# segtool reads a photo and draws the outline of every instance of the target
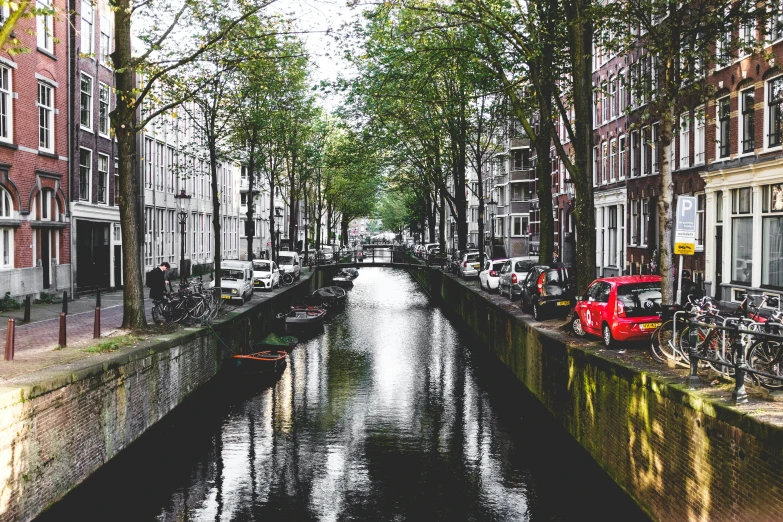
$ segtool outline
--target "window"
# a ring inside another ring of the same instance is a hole
[[[694,164],[703,164],[705,160],[705,113],[698,111],[695,116],[694,129]]]
[[[618,116],[624,113],[627,107],[627,98],[626,79],[623,71],[619,71],[618,76]]]
[[[752,192],[750,187],[735,189],[731,190],[732,202],[732,237],[731,258],[732,268],[731,275],[732,281],[750,285],[752,281],[752,248],[753,244],[752,237],[753,228],[752,205]]]
[[[93,7],[90,0],[81,0],[81,54],[88,55],[93,53],[93,43],[94,39],[93,24]]]
[[[633,131],[631,135],[631,177],[636,177],[640,175],[641,171],[640,169],[641,165],[641,149],[639,135],[639,131]]]
[[[607,225],[608,231],[608,266],[617,266],[617,212],[618,206],[612,206],[608,208],[608,221]]]
[[[53,9],[50,0],[36,0],[36,8],[43,14],[36,14],[36,21],[37,43],[38,48],[42,49],[51,53],[53,52]]]
[[[110,59],[111,59],[110,55],[112,51],[111,39],[112,30],[110,17],[102,15],[100,18],[100,59],[101,63],[107,66],[111,66]]]
[[[38,89],[39,129],[39,149],[46,151],[53,152],[54,148],[54,107],[53,103],[54,91],[53,87],[43,82],[38,82]]]
[[[99,133],[108,136],[110,131],[110,95],[109,86],[99,82]]]
[[[616,178],[616,171],[617,149],[617,140],[612,140],[610,143],[610,151],[609,172],[610,180],[615,182]]]
[[[154,168],[153,164],[154,150],[154,144],[153,140],[149,138],[145,138],[145,144],[142,161],[145,166],[144,188],[148,188],[151,189],[153,185],[153,172]]]
[[[160,265],[164,259],[164,244],[165,232],[164,213],[164,209],[156,209],[156,228],[158,232],[155,240],[156,246],[156,265]]]
[[[716,65],[720,68],[728,66],[731,62],[732,57],[731,54],[731,43],[732,33],[730,27],[727,30],[719,35],[716,41]]]
[[[625,174],[626,170],[625,164],[626,150],[625,152],[626,144],[626,137],[621,135],[618,139],[618,176],[621,180],[625,178]]]
[[[606,183],[608,179],[608,146],[607,142],[602,142],[602,150],[601,173],[601,183]]]
[[[779,288],[783,288],[783,184],[765,185],[762,190],[762,285]]]
[[[153,209],[150,207],[145,207],[145,221],[146,219],[145,228],[146,232],[145,236],[144,253],[144,258],[145,266],[152,266],[153,262],[153,244],[152,240],[153,236]]]
[[[780,146],[781,142],[783,127],[783,76],[768,81],[768,147]]]
[[[599,184],[600,176],[600,160],[599,156],[598,147],[593,147],[593,168],[594,186]]]
[[[175,210],[167,210],[167,228],[166,226],[167,234],[166,238],[167,244],[167,251],[170,262],[174,262],[177,255],[181,252],[175,251],[175,233],[180,229],[176,221]]]
[[[681,169],[688,168],[690,163],[690,153],[689,149],[690,133],[690,117],[687,113],[680,116],[680,125],[679,148],[680,157],[679,168]]]
[[[649,224],[650,216],[649,199],[643,199],[641,203],[642,209],[641,225],[640,234],[640,245],[645,247],[648,243]]]
[[[754,89],[751,88],[740,93],[741,112],[742,114],[740,122],[742,126],[741,135],[742,140],[741,147],[741,153],[748,153],[754,151],[754,137],[755,133],[754,116]]]
[[[609,104],[610,108],[610,118],[615,119],[618,114],[617,93],[618,81],[618,77],[610,78],[609,84],[610,94],[609,92],[610,100]]]
[[[155,165],[154,164],[155,172],[155,189],[158,191],[164,191],[164,176],[165,158],[164,154],[165,148],[162,143],[156,142],[155,145],[155,159],[154,157]]]
[[[118,159],[116,157],[114,160],[114,204],[117,205],[119,204],[120,190],[120,183],[118,163]]]
[[[603,82],[601,87],[602,109],[602,117],[603,123],[608,122],[610,117],[610,104],[608,98],[608,90],[609,88],[607,82]]]
[[[649,175],[651,172],[653,153],[652,143],[649,126],[642,129],[641,138],[641,144],[642,148],[641,153],[641,175]]]
[[[98,161],[98,195],[97,193],[98,203],[105,204],[109,203],[108,202],[109,157],[103,154],[99,154]]]
[[[659,124],[654,124],[652,127],[652,134],[651,149],[650,158],[652,170],[653,175],[659,173],[659,154],[657,145],[659,141]]]
[[[730,101],[729,97],[725,97],[718,100],[718,127],[717,132],[718,142],[717,146],[718,158],[727,158],[730,154]]]
[[[92,162],[92,151],[88,149],[80,148],[79,175],[79,199],[85,201],[90,201],[90,186]]]
[[[513,228],[512,235],[515,236],[521,236],[522,234],[522,218],[520,217],[513,217]]]
[[[641,221],[640,200],[636,199],[637,200],[631,200],[631,230],[630,245],[639,245],[640,243]]]
[[[169,146],[167,149],[167,166],[168,170],[167,191],[170,193],[174,193],[176,189],[176,162],[175,149]]]
[[[703,193],[702,194],[697,195],[697,216],[696,245],[696,249],[703,250],[706,227],[705,217],[706,197]]]
[[[13,207],[11,198],[8,192],[4,189],[0,187],[0,269],[9,269],[14,267],[14,229],[11,227],[2,227],[3,219],[8,219],[12,218]]]
[[[12,141],[12,104],[11,81],[11,71],[9,67],[0,66],[0,140],[5,141]]]
[[[739,37],[740,43],[740,50],[742,55],[748,54],[749,50],[748,48],[752,47],[756,41],[755,20],[751,19],[741,23],[740,28],[740,33]]]
[[[0,218],[11,218],[13,209],[11,198],[8,192],[4,189],[0,188]]]
[[[80,123],[82,128],[88,130],[92,130],[92,96],[93,98],[92,78],[82,72],[81,77],[81,95],[80,100],[81,100]]]
[[[593,128],[597,128],[600,121],[601,116],[601,112],[600,97],[598,90],[593,91],[594,118],[593,123]]]

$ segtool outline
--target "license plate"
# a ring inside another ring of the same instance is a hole
[[[476,269],[478,269],[480,266],[480,264],[478,263],[476,263],[472,266]]]
[[[570,301],[566,300],[567,301],[559,301],[557,304],[557,306],[568,306],[570,305]]]
[[[231,299],[231,295],[222,295],[222,298],[225,299]]]
[[[661,325],[661,323],[659,322],[655,322],[653,323],[646,323],[640,324],[640,329],[644,330],[655,329]]]

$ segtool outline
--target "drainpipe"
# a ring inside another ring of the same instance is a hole
[[[68,35],[66,40],[67,50],[67,76],[66,83],[70,87],[66,89],[67,93],[67,114],[66,119],[68,128],[67,135],[67,180],[68,188],[67,192],[68,204],[67,214],[70,220],[70,229],[69,233],[70,253],[69,259],[71,266],[70,289],[70,298],[74,299],[75,279],[75,264],[74,260],[75,244],[75,221],[70,206],[73,198],[72,191],[73,159],[73,142],[75,134],[73,128],[73,89],[75,84],[72,80],[73,73],[72,42],[73,31],[69,19],[68,28]],[[73,0],[67,0],[67,13],[73,13]],[[73,15],[68,14],[69,18]]]

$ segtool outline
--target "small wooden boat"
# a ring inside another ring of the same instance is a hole
[[[295,306],[285,315],[285,320],[286,330],[304,329],[321,325],[327,313],[325,309],[312,306]]]
[[[230,357],[236,369],[245,374],[255,374],[270,375],[282,372],[286,365],[287,352],[282,350],[275,351],[263,351],[247,354],[237,354]]]
[[[343,309],[345,305],[347,293],[344,289],[338,286],[328,286],[316,290],[309,299],[313,304],[325,309],[330,313]]]

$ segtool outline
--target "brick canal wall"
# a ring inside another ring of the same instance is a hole
[[[259,340],[270,331],[275,315],[323,284],[324,273],[316,272],[314,276],[263,301],[245,306],[216,321],[212,327],[225,345],[207,328],[181,330],[172,334],[143,341],[137,346],[117,353],[91,357],[63,368],[38,372],[17,385],[0,387],[0,521],[23,521],[32,519],[64,495],[142,434],[218,373],[227,353],[238,353],[247,340]]]
[[[682,378],[665,377],[632,368],[602,355],[596,349],[576,347],[569,335],[535,328],[517,313],[494,304],[475,288],[468,287],[436,270],[421,268],[410,271],[438,304],[463,321],[491,352],[495,354],[618,484],[655,520],[678,521],[763,521],[782,520],[783,514],[783,429],[762,421],[758,412],[746,411],[687,389]],[[611,520],[611,506],[606,507]]]

